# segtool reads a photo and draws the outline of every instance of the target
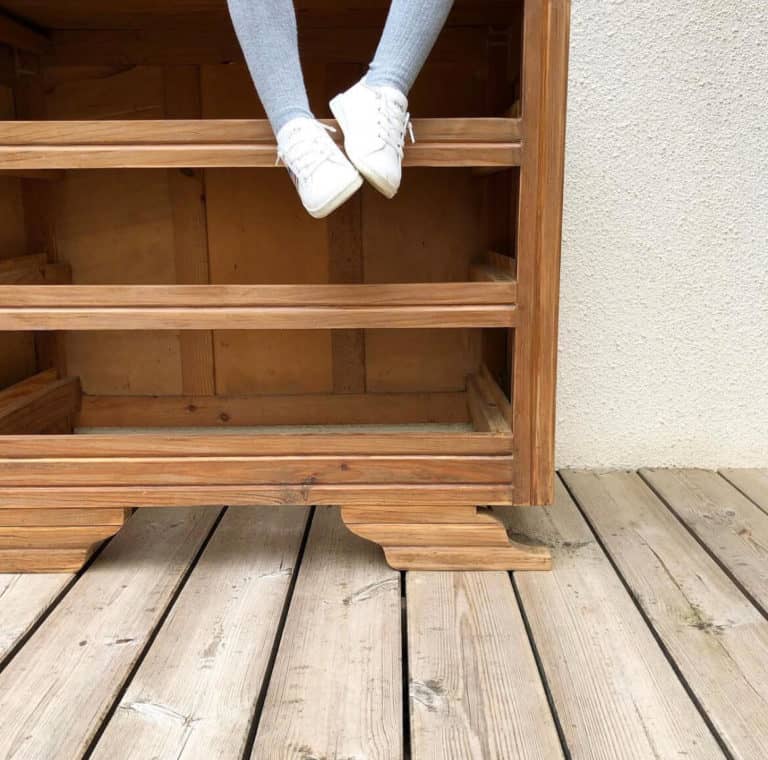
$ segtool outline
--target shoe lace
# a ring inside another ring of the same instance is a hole
[[[379,127],[379,137],[387,145],[396,151],[401,160],[404,154],[405,135],[408,134],[412,143],[416,143],[410,115],[395,98],[381,91],[376,91],[379,118],[377,122]]]
[[[295,130],[289,137],[285,145],[278,149],[275,166],[283,164],[302,181],[307,181],[322,164],[332,156],[333,144],[328,139],[326,133],[335,133],[336,129],[315,120],[312,125],[317,128],[313,129],[309,126]]]

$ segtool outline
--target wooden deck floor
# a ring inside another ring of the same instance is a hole
[[[378,548],[344,531],[336,509],[141,509],[80,576],[0,576],[0,758],[51,760],[62,758],[209,760],[235,758],[322,760],[512,758],[743,758],[768,758],[768,471],[649,471],[638,472],[562,472],[555,508],[502,510],[518,540],[544,541],[555,549],[555,570],[550,573],[399,573],[388,569]]]

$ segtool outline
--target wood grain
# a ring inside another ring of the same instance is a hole
[[[207,284],[210,280],[204,172],[187,169],[173,169],[168,171],[168,186],[173,224],[176,280],[179,284],[198,283]],[[215,380],[213,338],[211,331],[184,331],[179,334],[183,393],[215,395]],[[164,71],[165,111],[169,119],[199,119],[202,115],[200,72],[197,66],[166,67]]]
[[[13,648],[33,627],[72,580],[72,575],[65,573],[59,574],[42,574],[30,575],[6,574],[0,575],[0,661],[4,660],[6,656]],[[2,563],[2,552],[0,552],[0,563]]]
[[[768,752],[768,622],[665,506],[635,473],[568,472],[563,473],[566,483],[593,526],[659,638],[731,755],[741,758],[761,757]]]
[[[563,485],[557,481],[555,506],[541,509],[499,509],[512,533],[553,548],[553,572],[515,574],[515,582],[571,757],[636,760],[666,760],[671,757],[720,758],[724,756],[655,639]]]
[[[461,392],[334,394],[330,393],[237,395],[201,396],[84,396],[78,424],[84,427],[198,427],[205,426],[226,427],[274,425],[357,425],[433,423],[463,423],[469,420],[465,394]]]
[[[483,283],[459,282],[425,282],[420,283],[364,284],[355,283],[337,284],[253,285],[66,285],[54,287],[0,287],[0,303],[6,308],[39,308],[62,309],[111,307],[124,309],[144,307],[174,309],[213,307],[328,307],[337,306],[382,307],[514,305],[515,285],[509,282]],[[46,263],[39,256],[8,260],[0,272],[14,270],[17,266],[30,268]]]
[[[523,140],[525,147],[520,175],[520,190],[517,227],[517,260],[518,302],[526,320],[516,331],[510,345],[513,356],[513,427],[516,439],[518,497],[521,504],[546,504],[552,501],[554,476],[555,395],[565,129],[570,8],[570,0],[527,0],[524,12],[523,91]]]
[[[69,378],[53,380],[43,385],[39,384],[39,375],[36,379],[23,385],[22,389],[12,387],[7,396],[9,400],[5,403],[0,402],[0,435],[27,434],[38,434],[44,432],[53,425],[74,415],[79,410],[81,394],[78,378]]]
[[[768,514],[768,469],[731,469],[721,469],[721,474],[730,482]]]
[[[336,509],[319,509],[315,515],[258,728],[251,758],[342,757],[361,757],[384,760],[398,760],[403,757],[400,604],[400,575],[386,566],[377,549],[345,531]]]
[[[508,573],[429,573],[409,572],[406,581],[409,679],[412,757],[416,760],[430,760],[434,758],[485,758],[497,760],[512,758],[535,758],[546,760],[564,757]]]
[[[342,484],[326,485],[317,484],[260,486],[256,485],[224,486],[123,486],[77,487],[57,486],[0,487],[0,502],[8,509],[49,509],[54,505],[58,508],[123,508],[127,506],[157,506],[166,507],[221,504],[244,506],[255,505],[267,506],[294,505],[334,505],[365,506],[371,504],[401,506],[418,506],[439,504],[460,505],[474,504],[493,505],[509,505],[513,497],[513,489],[508,483],[486,484],[453,483],[449,485],[387,483],[379,485]]]
[[[207,307],[196,306],[163,308],[159,307],[62,307],[58,308],[30,307],[8,308],[0,305],[0,330],[15,331],[24,330],[56,331],[155,330],[169,331],[184,330],[317,330],[363,328],[384,328],[388,329],[510,327],[516,324],[516,310],[510,306],[458,306],[326,307],[240,307],[229,306]]]
[[[452,483],[507,483],[510,477],[512,458],[507,456],[473,456],[461,457],[442,455],[402,456],[395,455],[383,456],[354,455],[346,456],[306,456],[206,457],[199,456],[136,458],[111,458],[107,455],[98,458],[0,459],[0,486],[90,486],[217,485],[340,484],[414,483],[429,484]]]
[[[82,756],[141,652],[217,516],[217,510],[141,511],[109,546],[39,628],[34,636],[0,675],[0,755],[33,760]]]
[[[112,760],[116,757],[141,760],[151,757],[241,757],[246,747],[255,704],[262,689],[309,512],[304,508],[263,511],[235,508],[227,511],[149,652],[136,673],[91,757]]]
[[[334,454],[424,455],[429,454],[498,455],[511,453],[511,436],[482,433],[450,432],[354,432],[308,433],[306,429],[282,434],[271,434],[257,431],[238,434],[218,435],[203,427],[194,432],[186,431],[177,435],[166,433],[116,431],[112,434],[100,434],[49,436],[3,436],[0,440],[0,458],[12,459],[85,458],[102,457],[108,452],[110,457],[163,457],[292,455],[296,456]]]
[[[717,473],[704,470],[683,470],[643,469],[639,473],[661,498],[708,548],[761,607],[768,612],[768,516]]]

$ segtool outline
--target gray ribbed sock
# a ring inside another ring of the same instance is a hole
[[[228,0],[230,14],[252,78],[275,133],[290,120],[297,117],[315,118],[310,109],[299,57],[296,16],[292,0]],[[453,4],[453,0],[392,0],[384,32],[366,79],[370,85],[394,87],[407,95],[440,33]]]
[[[296,16],[292,0],[228,0],[230,14],[251,75],[262,103],[275,133],[290,120],[297,117],[314,118],[310,108],[299,57]]]
[[[372,85],[393,87],[407,95],[412,87],[443,27],[453,4],[453,0],[392,0],[384,32],[373,61],[366,77],[366,82]]]

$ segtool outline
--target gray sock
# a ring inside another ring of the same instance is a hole
[[[310,109],[299,56],[296,16],[292,0],[228,0],[230,14],[252,78],[275,134],[290,120],[297,117],[315,118]],[[382,38],[366,78],[368,84],[394,87],[407,95],[440,33],[453,4],[453,0],[393,0],[390,9]]]
[[[393,87],[407,95],[412,87],[443,27],[453,4],[453,0],[392,0],[384,32],[373,61],[366,77],[366,82],[372,85]]]
[[[262,103],[275,133],[290,120],[297,117],[314,118],[310,108],[299,57],[296,16],[292,0],[228,0],[231,17],[251,75]]]

